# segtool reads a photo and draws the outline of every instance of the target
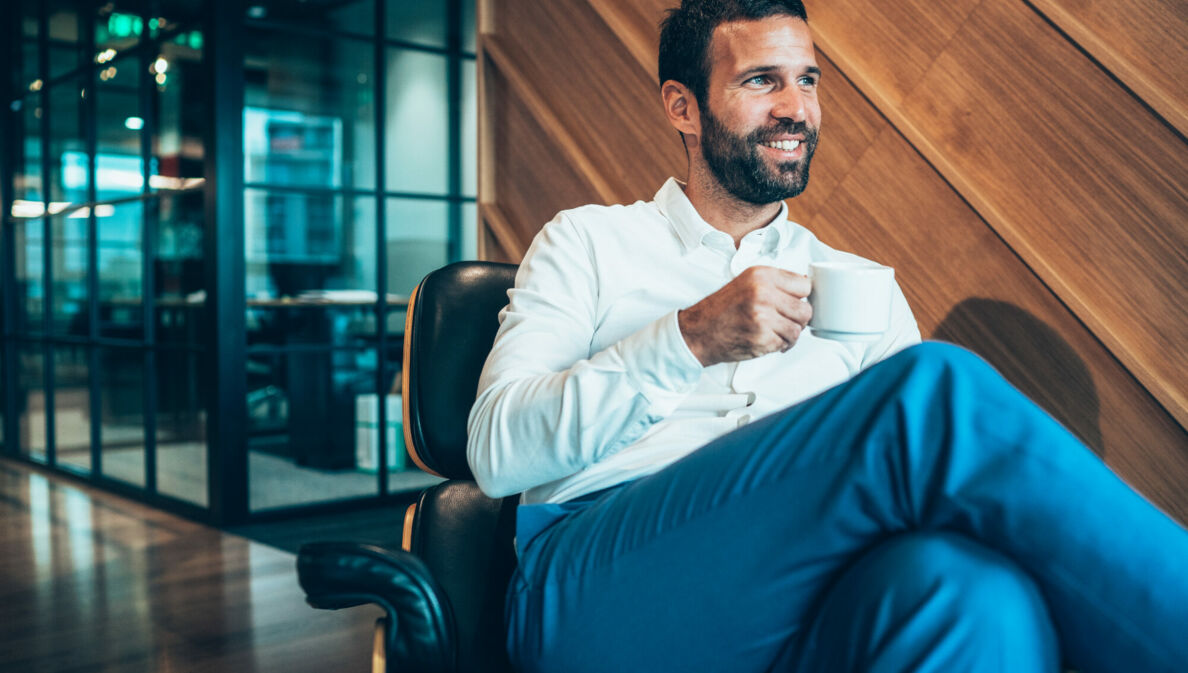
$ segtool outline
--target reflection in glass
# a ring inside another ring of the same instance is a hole
[[[205,305],[203,247],[204,193],[199,190],[163,195],[146,203],[148,208],[157,208],[156,218],[150,218],[157,228],[156,248],[153,260],[156,288],[157,311],[156,334],[158,343],[197,344],[200,340],[199,329],[202,311]]]
[[[46,435],[45,374],[43,350],[41,345],[23,344],[17,347],[17,381],[16,402],[20,435],[19,442],[19,449],[22,454],[35,461],[44,463],[46,459]]]
[[[389,198],[386,205],[387,253],[387,292],[408,296],[426,274],[448,262],[448,202],[434,200]]]
[[[102,459],[102,472],[106,476],[140,486],[145,484],[144,354],[140,349],[106,348],[100,350],[102,373],[100,388]]]
[[[142,238],[144,205],[139,201],[96,206],[97,231],[98,235],[97,248],[99,316],[99,331],[101,336],[138,340],[143,338],[143,303]]]
[[[321,29],[331,29],[339,31],[373,35],[375,31],[375,9],[374,0],[304,0],[297,2],[290,0],[245,0],[245,16],[250,19],[289,23]],[[411,3],[404,0],[405,4],[420,4],[415,2]]]
[[[447,60],[445,56],[391,47],[387,52],[387,109],[384,116],[386,134],[385,145],[387,189],[394,191],[446,194],[448,185],[448,111]]]
[[[156,6],[159,11],[159,16],[164,22],[163,31],[168,32],[179,28],[185,31],[182,35],[188,45],[197,48],[202,48],[202,36],[198,30],[204,3],[194,2],[194,0],[157,0]]]
[[[357,466],[356,445],[356,402],[362,396],[375,393],[375,350],[339,350],[253,357],[249,367],[248,406],[251,429],[249,436],[249,505],[252,510],[377,494],[378,485],[373,475]]]
[[[86,151],[82,109],[85,102],[86,91],[81,85],[81,78],[72,77],[50,87],[50,139],[49,148],[50,170],[50,201],[66,204],[82,203],[86,201],[90,177],[90,169]],[[61,211],[51,202],[50,213]]]
[[[61,215],[50,217],[51,227],[52,310],[50,318],[50,329],[55,332],[83,336],[89,335],[88,289],[87,278],[89,264],[88,251],[88,221],[85,210],[77,210],[66,216]]]
[[[206,410],[201,391],[206,389],[209,366],[205,355],[183,350],[164,349],[158,352],[156,372],[157,398],[157,436],[156,451],[158,492],[203,506],[208,505],[206,423]]]
[[[13,217],[39,217],[44,211],[43,200],[44,196],[42,174],[42,122],[41,94],[31,94],[23,99],[20,118],[21,126],[17,131],[20,135],[20,142],[14,144],[19,156],[15,158],[14,197],[17,201],[13,206],[12,213]]]
[[[377,329],[374,308],[374,293],[368,292],[368,296],[357,301],[353,297],[318,299],[281,300],[248,300],[247,325],[247,341],[250,348],[285,347],[363,347],[374,343]]]
[[[141,116],[139,102],[140,68],[136,55],[129,55],[108,63],[99,70],[96,88],[96,150],[96,188],[99,201],[138,195],[143,190],[144,172],[140,147],[142,129],[145,123]]]
[[[51,351],[54,370],[54,440],[57,464],[71,467],[83,472],[91,472],[91,443],[90,374],[88,350],[85,346],[53,347]]]
[[[246,79],[244,122],[245,181],[255,183],[328,187],[373,187],[375,183],[375,109],[372,90],[374,60],[372,47],[367,42],[337,38],[301,38],[260,30],[248,30],[244,71]]]
[[[337,299],[374,303],[377,286],[375,271],[375,202],[373,197],[350,198],[327,194],[249,189],[245,191],[245,230],[246,290],[248,298],[264,302],[282,298],[331,301]],[[357,294],[325,295],[324,291],[361,291],[374,293],[369,297]]]
[[[398,394],[387,395],[389,409],[387,423],[388,427],[387,462],[389,471],[388,478],[388,488],[391,493],[419,491],[445,480],[420,470],[408,457],[402,434],[402,420],[400,412],[402,397]],[[370,451],[378,437],[378,429],[371,429],[374,424],[364,420],[358,429],[367,433],[358,440],[361,446],[360,451]]]
[[[15,78],[13,92],[19,92],[38,91],[43,83],[37,80],[42,80],[40,71],[38,47],[38,38],[39,30],[37,12],[38,4],[30,0],[26,0],[20,3],[21,45],[19,52],[20,62],[10,75]]]
[[[111,52],[120,52],[128,50],[136,46],[145,28],[141,14],[143,4],[138,0],[106,0],[99,5],[95,17],[94,27],[96,52],[100,55],[100,63],[110,61],[114,54],[107,55]]]
[[[462,260],[473,260],[478,258],[477,247],[477,237],[479,228],[477,206],[474,202],[465,202],[462,204],[461,239],[460,251]]]
[[[475,0],[462,0],[461,31],[461,50],[471,53],[476,53],[477,35]]]
[[[48,17],[49,59],[49,78],[51,79],[77,69],[83,62],[83,56],[81,52],[80,27],[80,15],[73,0],[44,0]]]
[[[410,2],[406,0],[387,0],[387,38],[412,42],[442,48],[447,47],[447,2]]]
[[[474,60],[464,59],[461,64],[462,79],[462,98],[460,114],[461,120],[460,145],[459,150],[461,165],[461,185],[462,195],[473,197],[477,195],[477,160],[478,138],[476,74],[476,65]]]
[[[205,115],[208,100],[203,73],[203,50],[190,44],[171,41],[161,45],[159,55],[152,67],[155,85],[152,90],[153,106],[157,113],[157,129],[152,139],[153,173],[148,180],[151,190],[172,190],[195,187],[201,184],[204,173],[204,160],[203,138],[206,126]]]
[[[19,304],[16,330],[37,333],[45,331],[43,322],[45,306],[44,279],[44,235],[45,219],[40,218],[16,220],[14,253],[15,259],[15,277]]]

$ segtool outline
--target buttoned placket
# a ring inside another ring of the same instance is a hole
[[[743,237],[737,250],[732,251],[730,269],[732,276],[736,277],[748,268],[761,264],[774,264],[775,248],[773,244],[778,237],[765,228],[748,233]],[[736,384],[736,377],[741,363],[736,362],[731,364],[728,377],[730,388],[735,394],[748,394],[748,402],[744,407],[732,409],[725,414],[726,418],[735,421],[737,427],[742,427],[753,420],[752,410],[757,396],[754,391],[740,390]]]

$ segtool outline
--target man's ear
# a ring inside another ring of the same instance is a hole
[[[674,80],[666,80],[661,87],[661,95],[665,113],[670,124],[679,132],[687,137],[691,135],[696,137],[700,137],[700,113],[696,98],[688,87],[681,83]]]

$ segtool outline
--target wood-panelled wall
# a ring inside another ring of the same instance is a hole
[[[1184,523],[1188,519],[1188,6],[1183,0],[1137,0],[1123,4],[1094,0],[808,0],[808,10],[822,68],[823,131],[807,192],[789,203],[793,217],[829,244],[893,265],[926,336],[958,342],[981,354],[1082,438],[1128,481]],[[518,261],[539,228],[559,210],[585,204],[648,200],[668,175],[684,176],[685,159],[679,138],[662,117],[656,80],[657,25],[672,0],[480,0],[480,249],[486,258]]]

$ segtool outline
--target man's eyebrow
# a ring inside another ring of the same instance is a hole
[[[771,65],[753,67],[744,71],[737,76],[741,79],[746,79],[761,74],[765,74],[780,70],[779,66]],[[819,76],[823,73],[818,66],[808,66],[804,69],[804,73]]]
[[[750,68],[738,75],[739,78],[744,79],[760,74],[765,74],[778,70],[777,66],[771,65],[767,65],[765,66],[758,66]]]

